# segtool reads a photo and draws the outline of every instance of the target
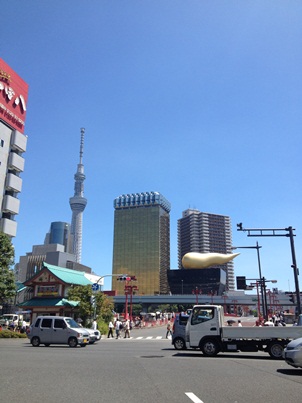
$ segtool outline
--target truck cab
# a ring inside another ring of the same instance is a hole
[[[220,331],[221,323],[223,323],[223,312],[220,306],[208,305],[201,306],[194,306],[192,310],[191,314],[186,327],[186,341],[187,347],[196,348],[201,348],[206,338],[219,337],[220,335]]]

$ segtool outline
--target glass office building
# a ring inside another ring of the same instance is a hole
[[[132,284],[138,286],[138,293],[143,295],[166,294],[169,292],[167,273],[170,268],[170,204],[159,192],[147,192],[143,193],[129,194],[117,197],[114,201],[114,234],[113,257],[113,267],[112,290],[116,290],[119,296],[124,293],[125,282],[117,281],[117,274],[127,274],[130,276],[136,276],[137,282]]]

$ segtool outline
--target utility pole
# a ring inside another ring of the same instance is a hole
[[[280,229],[265,229],[257,228],[259,229],[243,228],[242,222],[237,225],[237,231],[242,231],[247,232],[247,236],[252,237],[277,237],[284,236],[290,238],[290,242],[292,257],[292,263],[291,267],[293,268],[295,284],[296,295],[297,309],[297,315],[301,315],[301,308],[300,293],[298,275],[299,277],[299,270],[297,266],[295,253],[294,240],[294,235],[293,231],[296,230],[289,226],[288,228]]]

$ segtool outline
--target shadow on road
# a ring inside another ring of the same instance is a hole
[[[205,356],[201,353],[180,352],[174,354],[174,357],[198,358],[204,357],[203,358],[224,359],[228,359],[232,358],[241,359],[262,360],[267,360],[271,361],[272,359],[269,355],[265,356],[255,356],[247,355],[239,354],[241,355],[227,354],[220,354],[214,357],[207,357]]]
[[[292,368],[294,369],[278,369],[277,372],[282,374],[287,375],[302,376],[302,370],[300,369],[296,369]]]

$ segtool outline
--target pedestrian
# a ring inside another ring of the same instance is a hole
[[[15,331],[15,325],[14,321],[12,321],[9,326],[9,328],[11,331]]]
[[[242,327],[242,325],[241,320],[238,320],[238,327]]]
[[[112,338],[114,337],[113,332],[114,326],[112,322],[113,321],[110,321],[108,327],[109,328],[107,337],[109,338],[112,337]]]
[[[166,338],[168,338],[168,335],[172,336],[171,324],[170,319],[167,324],[167,327]]]
[[[22,327],[21,331],[22,333],[26,333],[27,325],[26,321],[24,319],[22,322]]]
[[[120,338],[120,328],[122,324],[120,320],[118,319],[116,319],[115,323],[116,339]]]
[[[127,319],[124,324],[124,338],[128,338],[126,337],[130,338],[130,323],[129,319]]]

